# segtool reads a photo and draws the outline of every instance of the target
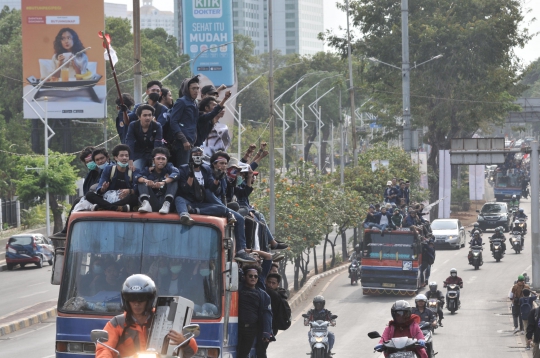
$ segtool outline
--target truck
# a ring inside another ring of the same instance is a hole
[[[385,232],[369,229],[365,230],[362,245],[362,264],[360,274],[361,285],[364,295],[379,295],[414,296],[421,286],[419,269],[422,261],[422,239],[417,233],[407,228]]]
[[[493,188],[496,201],[500,202],[506,200],[510,200],[514,194],[518,200],[520,199],[522,190],[521,185],[523,179],[521,175],[513,170],[509,170],[505,172],[501,171],[495,171],[494,173],[495,175]]]

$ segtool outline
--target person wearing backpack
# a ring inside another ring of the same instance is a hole
[[[526,288],[522,290],[523,296],[519,301],[521,318],[523,322],[524,328],[525,333],[528,327],[528,317],[531,311],[533,311],[533,304],[537,297],[533,292]],[[530,349],[530,345],[526,346]]]
[[[534,343],[532,348],[533,352],[533,358],[540,358],[540,348],[539,350],[540,334],[539,320],[540,314],[540,307],[537,307],[530,312],[527,318],[526,339],[526,349],[529,350],[532,342]]]
[[[520,275],[518,277],[518,281],[512,288],[511,292],[509,293],[509,297],[512,301],[512,312],[514,327],[514,334],[520,331],[524,334],[523,320],[521,319],[520,306],[520,298],[524,297],[523,292],[524,289],[530,289],[530,287],[524,283],[524,276]],[[518,321],[519,323],[519,329],[518,326]]]

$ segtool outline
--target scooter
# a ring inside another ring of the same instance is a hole
[[[518,254],[521,252],[522,248],[522,237],[520,233],[513,233],[511,238],[510,239],[510,243],[516,254]]]
[[[304,322],[310,325],[310,343],[311,349],[310,358],[329,358],[334,354],[330,352],[330,347],[328,339],[328,325],[335,325],[335,319],[339,316],[335,315],[330,316],[331,321],[324,321],[320,320],[314,321],[308,321],[310,317],[306,314],[303,314]]]
[[[381,352],[385,351],[389,354],[385,358],[417,358],[417,355],[414,349],[423,346],[418,343],[416,339],[405,337],[400,337],[398,338],[393,338],[388,341],[383,342],[383,347],[377,351]],[[368,337],[372,339],[381,338],[380,334],[376,331],[368,332]]]
[[[360,268],[357,260],[353,260],[351,264],[350,273],[351,285],[358,284],[358,280],[359,270]]]
[[[440,301],[435,298],[430,298],[432,299],[428,299],[427,304],[427,308],[433,312],[435,316],[438,316],[439,302]]]
[[[496,261],[496,262],[500,262],[504,255],[502,247],[502,239],[495,238],[497,239],[491,239],[492,253],[493,256]]]
[[[480,269],[478,268],[483,265],[483,260],[482,255],[483,247],[478,245],[476,245],[470,247],[471,253],[471,257],[470,264],[474,266],[475,270],[476,270]],[[481,244],[484,245],[484,243]]]
[[[152,349],[136,353],[134,356],[130,356],[129,358],[182,358],[182,348],[186,347],[190,343],[191,339],[198,337],[200,333],[200,327],[196,324],[189,324],[191,325],[184,326],[182,332],[185,338],[185,340],[174,348],[172,357],[171,355],[163,354]],[[96,345],[100,345],[105,347],[116,354],[116,357],[121,358],[127,358],[120,356],[119,351],[105,344],[108,341],[109,335],[106,330],[92,330],[90,335],[91,339]]]
[[[453,314],[460,308],[460,302],[459,298],[460,294],[460,289],[459,285],[455,284],[448,284],[446,288],[447,288],[446,301],[446,306],[449,311]]]
[[[425,338],[425,348],[428,355],[428,358],[433,358],[437,353],[434,352],[433,347],[433,333],[434,327],[430,324],[432,323],[428,322],[423,321],[419,323],[419,326],[423,333]]]

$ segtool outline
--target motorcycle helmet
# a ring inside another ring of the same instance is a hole
[[[457,269],[453,268],[450,270],[450,274],[452,277],[456,277],[457,275]]]
[[[142,302],[146,301],[145,314],[149,314],[152,310],[157,292],[155,282],[149,277],[142,274],[136,274],[128,277],[124,283],[121,290],[122,307],[131,317],[131,307],[127,302]]]
[[[430,291],[433,292],[433,293],[437,291],[437,287],[438,287],[436,282],[430,282],[428,286],[429,286]]]
[[[473,225],[474,228],[478,228],[479,226],[478,222],[475,222]]]
[[[517,198],[516,195],[512,195],[512,199],[516,199]]]
[[[203,164],[203,149],[199,147],[195,147],[191,149],[190,154],[190,162],[194,163],[197,166],[199,166]]]
[[[519,208],[519,210],[518,210],[520,214],[524,213],[524,209],[523,208]]]
[[[519,275],[518,277],[518,281],[522,281],[521,282],[525,281],[525,279],[523,275]]]
[[[520,221],[519,220],[515,220],[514,223],[515,225],[519,225],[520,223]]]
[[[473,232],[473,236],[474,236],[478,235],[479,237],[480,233],[478,230],[476,230]]]
[[[427,303],[427,297],[423,294],[418,294],[415,298],[415,303],[418,308],[417,302],[418,304],[418,301],[424,301],[424,303]]]
[[[316,309],[321,310],[324,308],[325,304],[325,300],[323,296],[322,295],[318,295],[313,298],[313,304]]]
[[[399,321],[403,322],[409,319],[411,315],[411,307],[409,303],[407,301],[403,300],[398,300],[392,305],[391,312],[392,317],[395,322]]]

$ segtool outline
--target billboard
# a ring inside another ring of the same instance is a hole
[[[196,59],[192,64],[193,74],[204,74],[216,87],[223,84],[229,87],[234,84],[234,44],[222,45],[233,41],[232,1],[228,0],[183,0],[183,33],[184,53],[188,54],[192,59]]]
[[[101,38],[97,35],[99,31],[104,29],[104,1],[92,1],[91,5],[87,0],[23,0],[21,5],[23,49],[23,95],[32,105],[24,102],[24,118],[32,119],[45,116],[45,106],[48,118],[73,118],[103,118],[107,115],[105,101],[106,95],[105,62]],[[92,48],[76,56],[75,54],[88,47]],[[70,59],[74,59],[61,69],[59,67]],[[52,75],[47,81],[40,85],[40,81]]]

